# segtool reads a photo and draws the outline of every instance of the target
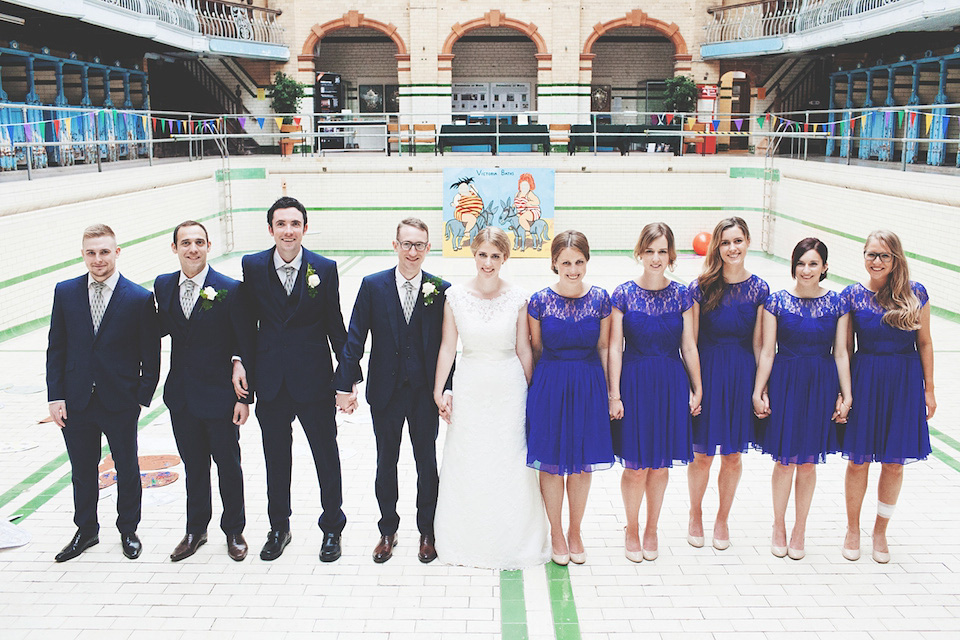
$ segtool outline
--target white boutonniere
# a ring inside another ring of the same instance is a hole
[[[442,281],[438,276],[433,276],[426,279],[422,286],[422,291],[424,298],[424,305],[428,306],[432,304],[437,293],[439,292]]]
[[[200,294],[202,310],[208,310],[212,308],[215,302],[222,302],[226,298],[228,293],[227,289],[216,290],[211,286],[207,286],[201,290]]]
[[[306,282],[308,291],[308,295],[312,298],[315,298],[317,294],[317,287],[321,284],[321,279],[314,269],[312,265],[308,264],[306,275]]]

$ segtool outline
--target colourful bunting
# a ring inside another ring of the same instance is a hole
[[[256,119],[260,129],[262,130],[264,125],[265,119],[266,118],[262,118],[258,117]]]
[[[738,119],[734,119],[733,121],[736,127],[737,131],[742,131],[743,119],[741,118]]]
[[[283,122],[283,118],[281,117],[277,117],[273,119],[275,120],[278,130],[281,126]]]
[[[668,114],[665,114],[666,123],[668,126],[671,125],[674,118],[674,114],[670,113],[666,113]]]
[[[713,130],[715,131],[719,131],[719,128],[720,122],[717,118],[712,120]]]
[[[766,120],[766,116],[761,116],[756,119],[756,121],[758,126],[762,127],[764,124]]]
[[[929,135],[932,123],[933,118],[933,114],[924,114],[925,118],[925,135]]]
[[[297,116],[293,118],[293,120],[294,124],[299,127],[301,121],[301,117]]]
[[[245,129],[246,122],[246,118],[242,116],[241,116],[237,118],[239,123],[241,127]]]

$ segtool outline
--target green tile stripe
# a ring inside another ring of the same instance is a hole
[[[64,464],[68,462],[68,454],[64,452],[39,468],[29,476],[0,495],[0,507],[4,506],[40,482],[51,473]],[[167,408],[162,404],[137,423],[141,429]],[[155,392],[153,396],[154,400],[162,396],[162,384]],[[104,452],[108,451],[108,447],[103,447]]]
[[[960,462],[938,449],[933,448],[932,455],[939,460],[955,470],[956,471],[960,472]]]
[[[82,255],[77,257],[57,264],[52,265],[5,280],[0,281],[0,289],[51,273],[73,265],[78,264],[83,262]],[[162,236],[166,234],[171,234],[176,226],[160,231],[120,244],[120,248],[127,248]],[[219,213],[197,219],[202,222],[219,217]]]
[[[523,587],[523,575],[521,570],[505,571],[500,572],[501,627],[502,633],[502,640],[528,640],[529,636],[527,625],[526,608]]]
[[[763,168],[755,167],[730,167],[728,174],[730,178],[748,178],[764,180],[768,178],[773,182],[780,182],[780,169],[767,170]]]
[[[553,616],[555,636],[556,640],[580,640],[581,636],[579,622],[567,566],[559,566],[551,561],[545,565],[545,569]]]
[[[929,433],[933,435],[941,440],[950,446],[960,452],[960,442],[949,436],[932,427],[929,427]]]
[[[780,218],[835,235],[863,244],[866,244],[866,238],[844,232],[822,225],[808,221],[775,211],[770,211],[774,216]],[[916,253],[905,251],[905,255],[909,258],[930,264],[937,267],[960,273],[960,265],[950,263]]]
[[[216,182],[222,182],[226,180],[261,180],[266,179],[266,168],[239,168],[237,169],[229,169],[225,170],[219,169],[216,172]]]
[[[659,205],[661,206],[641,205],[611,206],[605,205],[597,206],[587,205],[580,206],[555,206],[555,211],[737,211],[764,212],[764,207],[726,206],[703,205],[701,206],[675,206]]]

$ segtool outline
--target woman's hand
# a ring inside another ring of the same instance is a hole
[[[937,406],[933,389],[926,389],[925,392],[925,403],[927,412],[926,416],[928,420],[932,418],[936,410]]]
[[[763,419],[769,416],[771,412],[769,405],[769,400],[765,392],[760,394],[754,394],[752,399],[755,416],[758,418]]]
[[[690,415],[695,416],[700,414],[702,410],[702,391],[691,391],[689,399]]]
[[[609,417],[612,419],[622,419],[624,411],[622,400],[619,398],[610,398],[608,403],[609,413]]]
[[[434,392],[434,399],[438,409],[440,417],[449,424],[451,423],[452,405],[452,393]]]
[[[835,410],[831,419],[838,424],[845,424],[847,421],[849,412],[852,407],[852,401],[847,401],[839,393],[835,405]]]

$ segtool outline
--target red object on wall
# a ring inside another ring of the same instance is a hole
[[[711,234],[704,232],[700,232],[693,238],[693,249],[696,254],[700,256],[706,255],[710,240],[711,240]]]

